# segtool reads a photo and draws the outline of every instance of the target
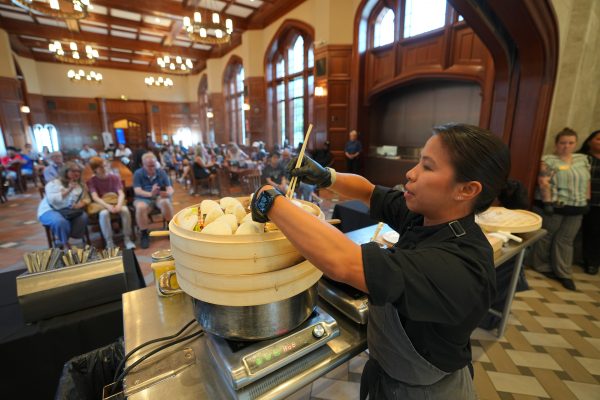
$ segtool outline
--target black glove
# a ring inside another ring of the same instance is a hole
[[[554,208],[551,202],[544,202],[543,205],[543,211],[544,215],[548,216],[552,216],[554,213]]]
[[[333,183],[331,170],[322,166],[311,158],[305,155],[301,165],[299,168],[295,168],[298,157],[293,158],[288,164],[286,168],[287,174],[291,176],[296,176],[301,181],[308,184],[315,185],[319,188],[325,188],[331,186]]]

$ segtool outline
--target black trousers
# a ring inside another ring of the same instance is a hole
[[[600,206],[591,206],[589,212],[583,216],[582,225],[582,234],[583,256],[584,261],[587,266],[600,266],[600,246],[598,240],[600,237]]]
[[[358,174],[359,170],[359,159],[357,156],[356,158],[350,159],[347,158],[347,172],[349,173]]]

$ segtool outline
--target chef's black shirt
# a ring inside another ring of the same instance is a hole
[[[408,210],[403,193],[382,187],[376,187],[371,197],[370,212],[372,218],[385,222],[400,234],[400,239],[394,247],[383,251],[374,242],[362,245],[364,272],[370,300],[374,305],[383,305],[389,302],[395,306],[408,337],[419,354],[442,371],[452,372],[464,367],[471,362],[470,335],[487,311],[495,294],[495,275],[492,248],[481,230],[475,223],[473,214],[458,220],[460,226],[453,224],[454,231],[448,224],[423,227],[423,217]]]

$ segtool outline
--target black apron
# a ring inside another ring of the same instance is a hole
[[[473,385],[471,374],[468,366],[450,373],[441,370],[422,357],[413,346],[402,324],[396,308],[391,303],[387,303],[383,306],[375,306],[369,303],[369,315],[367,337],[370,359],[365,365],[361,379],[360,398],[372,400],[388,399],[431,400],[438,399],[469,400],[477,398]],[[454,234],[458,236],[457,232],[464,234],[462,227],[454,225],[449,227]]]

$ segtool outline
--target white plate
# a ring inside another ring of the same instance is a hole
[[[382,238],[387,242],[394,244],[398,241],[399,237],[399,233],[398,233],[395,231],[389,231],[383,234],[382,233]]]

